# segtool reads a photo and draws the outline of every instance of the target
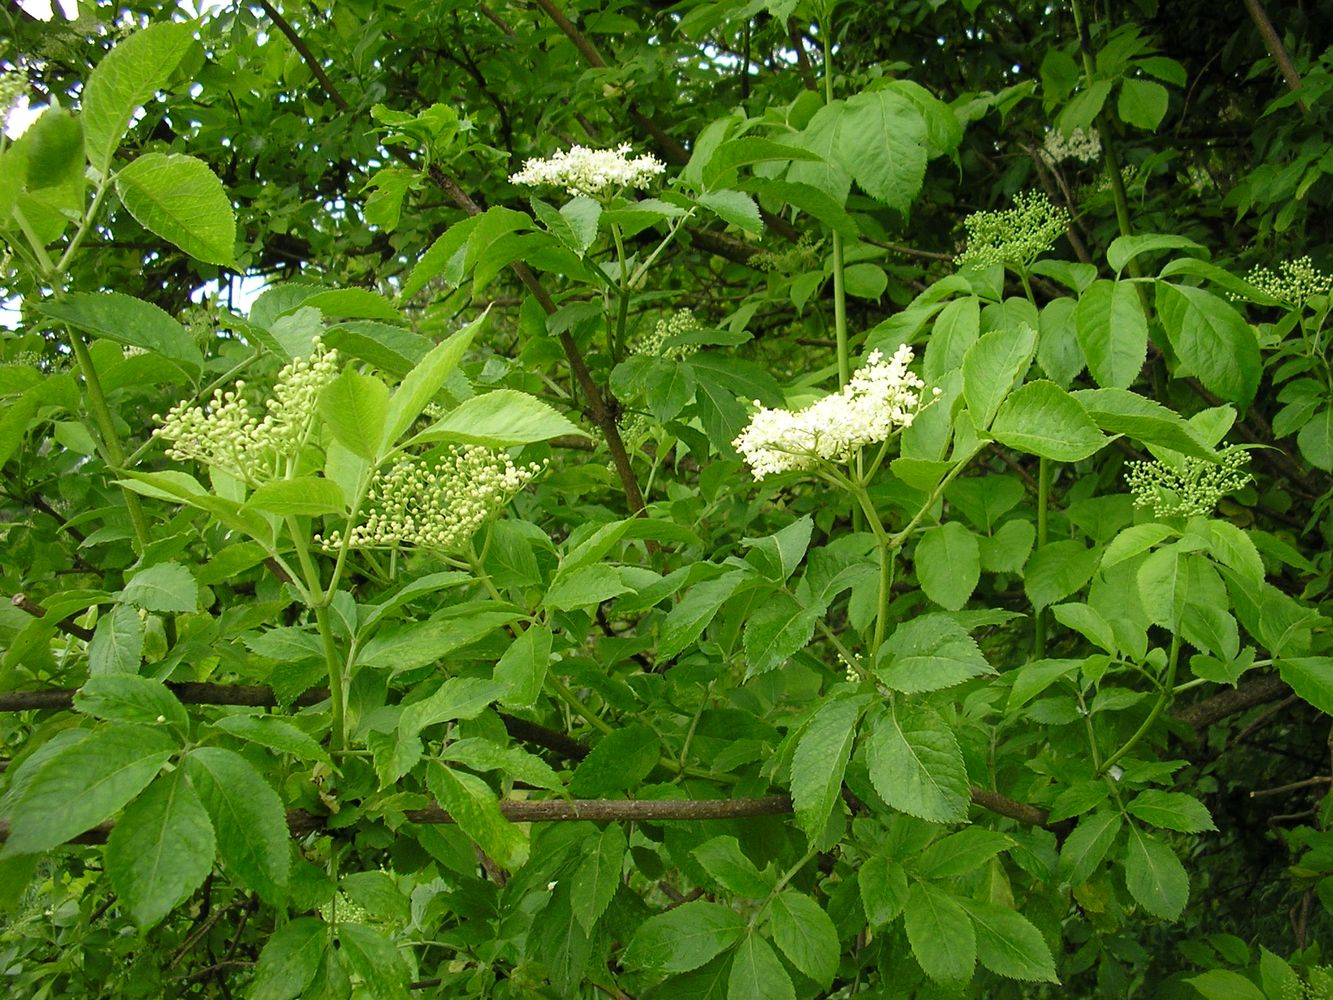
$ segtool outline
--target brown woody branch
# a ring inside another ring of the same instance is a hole
[[[11,604],[15,607],[36,618],[45,618],[48,609],[38,603],[31,600],[24,593],[16,593],[11,600]],[[94,636],[93,630],[89,629],[74,622],[72,618],[66,617],[57,623],[56,627],[59,631],[84,641],[90,641]]]
[[[1290,90],[1298,93],[1302,84],[1301,79],[1280,37],[1259,0],[1244,0],[1245,6],[1265,45],[1281,72]],[[1296,103],[1303,113],[1307,112],[1307,105],[1298,97]]]

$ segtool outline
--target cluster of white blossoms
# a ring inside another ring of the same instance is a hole
[[[1187,456],[1180,467],[1170,467],[1158,462],[1132,462],[1127,466],[1125,477],[1137,507],[1151,507],[1158,517],[1185,516],[1204,516],[1211,514],[1222,498],[1243,488],[1252,478],[1248,470],[1249,454],[1244,448],[1234,447],[1220,453],[1218,463]]]
[[[171,409],[153,435],[170,442],[165,454],[176,460],[196,460],[222,469],[253,484],[283,473],[277,462],[297,455],[313,422],[319,393],[339,374],[339,360],[336,350],[326,349],[317,337],[307,358],[296,358],[279,372],[263,418],[257,417],[244,396],[245,382],[237,381],[231,390],[217,389],[208,405],[194,407],[184,400]]]
[[[783,472],[808,470],[823,462],[845,462],[857,448],[885,441],[894,433],[911,425],[922,404],[923,380],[907,369],[914,357],[911,347],[902,344],[889,360],[877,349],[868,356],[866,363],[841,390],[797,411],[761,407],[733,444],[751,469],[755,480]]]
[[[1247,280],[1261,290],[1275,298],[1291,306],[1303,306],[1312,297],[1333,295],[1333,276],[1316,270],[1309,255],[1297,259],[1279,262],[1276,272],[1264,267],[1256,267],[1247,274]]]
[[[1064,234],[1070,223],[1068,210],[1056,206],[1042,192],[1030,191],[1014,195],[1013,209],[973,213],[965,218],[964,223],[968,235],[966,249],[955,259],[958,266],[1005,264],[1025,267],[1053,247],[1057,239]]]
[[[1052,129],[1046,133],[1043,145],[1044,157],[1049,164],[1057,164],[1073,159],[1085,163],[1090,163],[1100,158],[1102,151],[1100,136],[1095,129],[1076,128],[1067,135],[1058,129]]]
[[[403,460],[378,474],[368,494],[362,522],[351,531],[351,548],[387,548],[405,544],[447,551],[458,550],[488,518],[503,508],[543,467],[536,463],[518,467],[507,454],[476,446],[467,446]],[[328,551],[342,546],[342,533],[334,532],[327,537],[315,535],[315,541]]]
[[[664,357],[682,361],[698,351],[698,345],[685,344],[681,345],[665,346],[668,340],[702,328],[690,309],[680,309],[670,316],[659,320],[651,331],[638,337],[630,346],[630,353],[638,355]]]
[[[559,151],[547,159],[526,159],[523,169],[509,176],[510,183],[532,186],[553,185],[564,187],[569,194],[594,196],[611,189],[631,188],[638,189],[645,188],[657,176],[665,172],[665,165],[650,153],[630,159],[630,145],[623,144],[613,150],[597,150],[575,145],[569,151]]]

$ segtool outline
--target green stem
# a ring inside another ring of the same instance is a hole
[[[811,847],[801,858],[778,879],[768,896],[750,918],[747,929],[753,929],[776,897],[790,882],[818,853],[815,847]]]
[[[1038,552],[1048,542],[1048,508],[1051,477],[1051,462],[1042,456],[1039,461],[1037,511],[1036,544]],[[1040,608],[1035,610],[1033,659],[1042,659],[1045,654],[1047,633],[1046,608]]]
[[[667,233],[652,252],[636,267],[629,280],[629,288],[633,289],[638,287],[649,269],[659,256],[683,229],[686,223],[695,214],[696,208],[690,208],[684,215],[669,224]]]
[[[1173,632],[1168,659],[1167,674],[1162,686],[1162,691],[1147,717],[1133,735],[1097,769],[1099,774],[1106,772],[1148,733],[1171,701],[1178,664],[1180,640],[1178,634]]]
[[[620,275],[620,284],[618,290],[618,301],[616,318],[609,340],[609,346],[613,364],[619,360],[624,348],[629,303],[631,295],[630,281],[622,234],[618,224],[612,224],[611,230],[617,253]]]
[[[314,609],[318,629],[325,656],[329,686],[331,709],[331,748],[334,753],[341,752],[346,748],[345,713],[344,665],[337,648],[330,623],[328,606],[320,603]]]
[[[103,176],[97,186],[92,201],[79,226],[56,265],[57,273],[64,275],[75,254],[91,229],[106,193],[110,185],[110,178]]]
[[[816,625],[823,635],[834,647],[850,670],[854,670],[864,677],[865,672],[850,651],[833,630],[828,627],[821,619],[816,619]]]
[[[843,238],[835,229],[832,235],[832,261],[834,304],[835,336],[840,386],[846,385],[850,378],[850,359],[848,339]],[[825,16],[820,25],[823,49],[825,101],[827,106],[834,101],[834,88],[831,45],[831,28],[829,16]]]

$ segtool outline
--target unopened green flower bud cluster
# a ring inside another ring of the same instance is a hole
[[[378,475],[370,490],[362,522],[352,530],[349,545],[353,548],[392,548],[403,544],[448,551],[460,548],[485,521],[504,507],[542,468],[539,464],[516,465],[507,454],[473,445],[404,459]],[[327,550],[337,549],[344,543],[340,531],[314,538]]]
[[[955,260],[959,266],[1005,264],[1025,267],[1050,250],[1070,224],[1069,211],[1054,205],[1042,192],[1030,191],[1015,195],[1013,209],[972,213],[963,221],[968,235],[966,249]]]
[[[280,371],[262,417],[258,417],[245,397],[245,382],[237,381],[231,390],[217,389],[208,405],[194,407],[185,400],[170,410],[153,434],[170,443],[165,454],[176,460],[195,460],[221,468],[247,482],[258,483],[285,473],[280,464],[297,456],[311,429],[320,392],[337,376],[340,367],[336,350],[325,348],[317,337],[308,357],[295,359]]]
[[[693,314],[689,309],[680,309],[669,317],[659,320],[651,331],[636,338],[630,349],[631,354],[664,357],[682,361],[698,351],[698,345],[680,345],[666,346],[669,340],[702,328]]]
[[[1311,298],[1333,294],[1333,276],[1316,270],[1309,255],[1293,260],[1282,261],[1278,264],[1276,272],[1266,267],[1256,267],[1247,274],[1247,280],[1262,291],[1291,306],[1304,306]]]
[[[1051,164],[1058,164],[1072,159],[1085,163],[1094,162],[1101,157],[1102,149],[1100,137],[1095,129],[1076,128],[1067,135],[1058,129],[1052,129],[1046,133],[1043,144],[1044,159]]]
[[[1243,448],[1230,448],[1220,454],[1218,463],[1187,456],[1179,467],[1172,467],[1159,462],[1132,462],[1127,466],[1125,478],[1133,496],[1135,506],[1152,508],[1158,517],[1210,515],[1223,498],[1243,488],[1252,478],[1248,469],[1249,455]]]
[[[792,274],[815,269],[820,265],[819,249],[823,241],[807,233],[802,235],[798,243],[782,251],[761,250],[755,253],[749,260],[750,265],[761,271],[783,274]]]

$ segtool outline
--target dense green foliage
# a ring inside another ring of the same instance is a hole
[[[1333,3],[1170,4],[684,0],[674,5],[342,2],[328,7],[258,1],[187,20],[176,6],[82,6],[79,20],[40,22],[8,4],[0,60],[44,113],[18,140],[0,139],[0,283],[17,327],[0,337],[1,647],[0,968],[13,996],[490,997],[1001,997],[1308,998],[1332,996],[1333,888],[1333,365]],[[632,165],[608,153],[562,184],[529,160],[626,146]]]

